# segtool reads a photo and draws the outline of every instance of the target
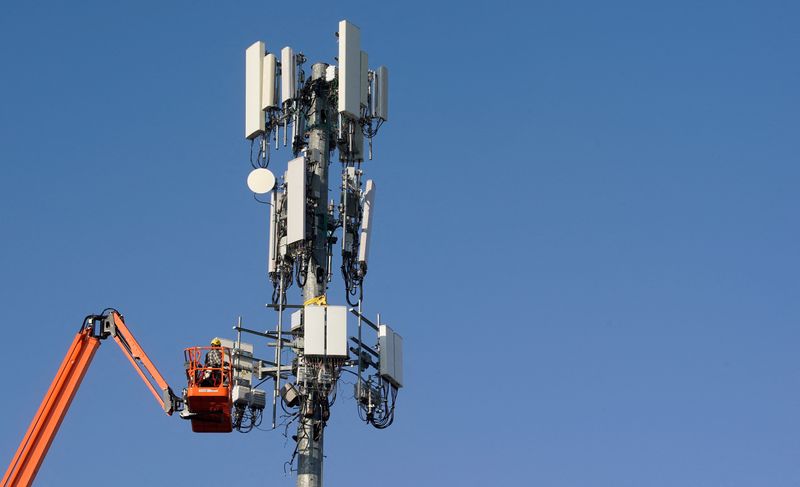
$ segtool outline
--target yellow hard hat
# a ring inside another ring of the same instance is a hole
[[[221,341],[220,338],[215,338],[211,340],[211,345],[214,346],[219,346],[221,345]]]

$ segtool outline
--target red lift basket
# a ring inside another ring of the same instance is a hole
[[[231,395],[232,369],[229,352],[223,347],[217,347],[208,346],[187,348],[184,352],[188,385],[187,390],[187,405],[191,415],[192,432],[219,432],[226,433],[232,431],[231,414]],[[218,350],[222,357],[222,367],[206,367],[205,360],[207,353],[213,350]]]

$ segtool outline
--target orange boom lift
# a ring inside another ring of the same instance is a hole
[[[217,348],[224,354],[222,347],[196,347],[187,349],[186,354],[195,358],[187,362],[187,375],[190,387],[184,394],[185,398],[176,396],[163,377],[126,326],[122,315],[114,309],[108,309],[101,314],[87,316],[75,337],[3,478],[0,487],[28,487],[32,484],[39,469],[102,340],[112,336],[167,415],[181,410],[181,416],[192,420],[193,431],[210,432],[231,432],[230,416],[231,402],[229,387],[230,381],[230,365],[212,369],[203,367],[198,358],[199,349]],[[200,378],[210,376],[214,379],[204,387],[200,387]],[[191,407],[183,408],[187,400]]]

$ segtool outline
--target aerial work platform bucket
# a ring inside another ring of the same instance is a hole
[[[231,413],[232,402],[230,392],[232,373],[232,367],[229,355],[224,347],[207,346],[187,348],[184,352],[188,385],[186,402],[189,409],[193,432],[232,432]],[[209,366],[209,354],[215,355],[220,358],[218,366]]]

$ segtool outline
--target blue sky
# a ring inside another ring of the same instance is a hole
[[[269,328],[265,207],[254,202],[245,185],[249,148],[242,137],[244,48],[261,38],[273,52],[288,44],[314,61],[334,62],[336,23],[345,17],[358,25],[372,65],[386,64],[391,70],[391,111],[366,170],[378,185],[377,216],[365,302],[368,313],[379,313],[405,337],[406,388],[401,391],[395,425],[382,432],[358,423],[354,402],[341,396],[327,430],[325,475],[328,485],[380,481],[382,485],[707,486],[793,486],[800,483],[800,357],[800,255],[798,251],[800,67],[799,7],[793,2],[402,2],[314,2],[278,7],[265,2],[40,2],[5,4],[0,15],[0,162],[0,297],[7,369],[0,405],[0,460],[9,461],[83,316],[116,306],[176,390],[182,386],[182,349],[227,333],[239,314],[251,327]],[[201,437],[179,419],[164,417],[114,344],[101,348],[39,474],[38,485],[212,485],[233,476],[253,485],[294,485],[283,466],[293,448],[278,431]],[[273,163],[282,168],[290,154],[275,153]]]

